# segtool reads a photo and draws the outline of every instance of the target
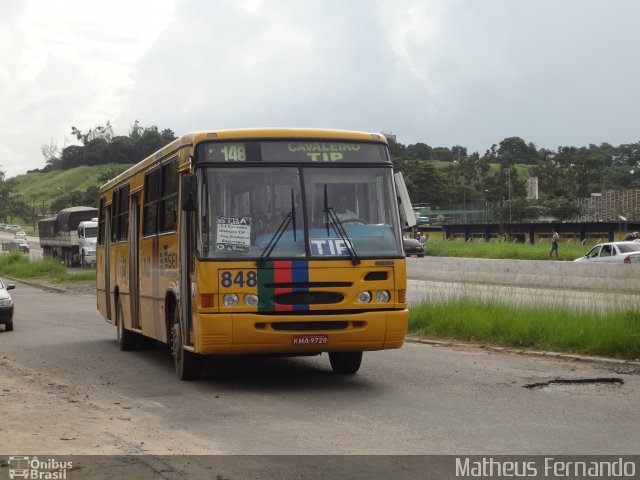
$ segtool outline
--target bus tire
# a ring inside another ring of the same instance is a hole
[[[117,338],[118,343],[121,351],[127,351],[135,349],[137,340],[135,332],[131,332],[124,327],[123,313],[122,306],[120,299],[118,297],[116,308],[116,316]]]
[[[199,354],[185,350],[183,346],[182,333],[180,325],[180,315],[177,303],[174,310],[173,323],[171,333],[171,352],[174,362],[175,371],[177,376],[180,380],[191,380],[199,378],[201,370],[201,359]]]
[[[351,351],[349,352],[329,352],[329,358],[331,366],[334,372],[340,374],[354,374],[360,369],[363,353],[362,351]]]

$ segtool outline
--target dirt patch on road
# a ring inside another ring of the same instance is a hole
[[[107,387],[98,389],[92,388],[25,367],[14,362],[4,354],[0,354],[0,410],[2,418],[0,425],[0,452],[14,452],[21,455],[29,455],[45,453],[52,455],[112,455],[116,454],[137,455],[148,453],[167,455],[187,453],[212,454],[211,446],[183,431],[173,429],[169,437],[159,426],[163,421],[144,411],[144,405],[125,396],[112,393]]]

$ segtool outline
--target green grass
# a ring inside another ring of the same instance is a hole
[[[528,165],[524,164],[515,164],[515,168],[517,172],[519,179],[525,179],[530,176],[532,167]],[[451,162],[437,161],[430,161],[436,168],[441,169],[450,168],[456,164]],[[500,163],[490,163],[489,166],[491,174],[495,175],[500,169]]]
[[[67,170],[54,170],[46,173],[34,172],[13,177],[16,183],[16,190],[24,201],[31,205],[35,204],[39,210],[43,201],[47,207],[53,200],[61,195],[76,190],[84,193],[88,187],[93,186],[99,187],[104,181],[99,178],[106,176],[112,177],[130,167],[130,165],[116,164],[108,164],[93,166],[82,166]]]
[[[495,303],[474,301],[466,298],[441,303],[425,304],[410,309],[409,329],[411,333],[438,339],[449,339],[545,351],[553,351],[631,359],[640,358],[640,313],[636,310],[619,310],[614,312],[599,314],[595,312],[576,312],[560,308],[546,308],[542,307],[518,308]]]
[[[18,279],[31,280],[36,280],[49,284],[76,283],[95,282],[96,278],[96,274],[95,270],[87,271],[82,271],[75,273],[68,273],[66,267],[57,260],[47,259],[32,261],[26,256],[19,252],[12,252],[7,255],[0,256],[0,275],[6,276]]]
[[[533,245],[529,244],[499,241],[493,242],[473,242],[437,240],[428,239],[425,248],[425,253],[429,256],[441,256],[475,258],[510,259],[533,260],[547,260],[549,256],[550,243],[546,242],[538,243]],[[580,245],[576,243],[560,243],[559,248],[559,260],[574,260],[587,252],[590,247]]]

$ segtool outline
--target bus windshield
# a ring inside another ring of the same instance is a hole
[[[268,259],[301,258],[353,258],[354,253],[360,258],[395,258],[403,256],[391,168],[378,166],[364,167],[271,166],[267,167],[245,165],[241,167],[205,167],[197,170],[198,184],[198,213],[197,239],[198,257],[206,259],[259,259],[268,250]]]

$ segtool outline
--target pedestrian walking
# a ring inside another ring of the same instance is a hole
[[[560,237],[558,232],[556,228],[552,229],[551,243],[551,247],[549,253],[549,258],[552,258],[554,251],[556,259],[558,259],[558,249],[559,239]]]

